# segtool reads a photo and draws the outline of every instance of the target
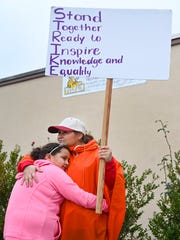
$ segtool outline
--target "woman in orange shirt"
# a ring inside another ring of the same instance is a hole
[[[102,158],[106,161],[105,176],[104,196],[109,204],[109,213],[96,214],[95,212],[83,208],[65,199],[61,213],[60,219],[62,226],[62,233],[61,240],[116,240],[118,239],[125,215],[125,181],[121,164],[112,157],[112,153],[109,147],[105,146],[100,148],[96,141],[89,135],[87,133],[84,123],[76,118],[70,117],[65,119],[57,126],[50,126],[47,130],[51,133],[58,133],[58,142],[69,146],[72,151],[72,155],[70,159],[70,163],[66,172],[79,186],[86,191],[96,194],[97,190],[98,177],[99,159]],[[24,160],[19,163],[18,168],[19,171],[24,171],[25,176],[24,181],[28,182],[30,178],[30,184],[32,184],[32,177],[34,178],[34,172],[38,170],[35,166],[25,166],[32,164],[34,160],[24,157]]]

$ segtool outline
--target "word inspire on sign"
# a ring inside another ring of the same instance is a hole
[[[103,27],[102,24],[102,16],[101,11],[98,11],[97,15],[93,16],[89,14],[75,14],[70,10],[66,12],[63,8],[53,8],[52,30],[50,32],[50,42],[49,67],[49,71],[50,75],[59,76],[84,76],[91,77],[92,69],[100,67],[102,63],[111,64],[119,64],[123,63],[123,54],[118,58],[109,58],[103,59],[101,51],[101,45],[102,41],[101,32]]]

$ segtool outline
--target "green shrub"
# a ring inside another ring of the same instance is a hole
[[[122,228],[119,238],[119,240],[136,240],[134,239],[143,240],[150,240],[151,238],[148,233],[148,229],[144,228],[140,222],[140,218],[142,217],[144,212],[143,209],[146,205],[150,203],[154,198],[154,192],[158,187],[159,186],[155,183],[158,178],[158,176],[149,169],[144,170],[142,174],[139,176],[136,175],[137,166],[135,165],[128,165],[126,161],[123,161],[122,164],[123,165],[126,182],[126,188],[127,192],[126,197],[126,210],[125,221]]]
[[[5,213],[7,206],[9,197],[13,186],[15,182],[15,176],[17,172],[16,169],[17,164],[20,158],[19,154],[20,150],[20,148],[19,146],[15,146],[14,150],[12,150],[9,157],[8,156],[7,152],[4,152],[3,149],[3,142],[4,141],[0,140],[0,239],[3,239],[3,233],[4,219]]]
[[[157,203],[159,210],[158,212],[154,212],[153,217],[149,222],[149,226],[151,230],[153,235],[158,239],[165,240],[180,240],[180,151],[177,151],[173,156],[172,152],[171,147],[169,143],[167,135],[169,132],[167,129],[167,125],[160,120],[161,128],[157,131],[162,131],[164,135],[169,151],[169,153],[165,155],[162,159],[161,163],[159,164],[164,172],[164,181],[161,183],[164,184],[164,192],[162,192],[160,198]]]

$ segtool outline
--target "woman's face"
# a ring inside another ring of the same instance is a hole
[[[63,143],[65,145],[69,146],[69,147],[78,145],[82,144],[82,139],[81,141],[83,134],[79,132],[69,131],[59,131],[57,139],[59,143]]]
[[[54,155],[50,155],[50,161],[54,163],[54,165],[58,166],[59,167],[64,170],[68,167],[70,157],[70,153],[66,148],[62,148],[60,152]]]

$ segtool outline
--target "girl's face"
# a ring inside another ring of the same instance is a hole
[[[63,143],[65,145],[69,146],[69,147],[78,145],[82,144],[82,140],[81,140],[83,135],[82,133],[71,131],[59,131],[57,139],[59,143]]]
[[[70,157],[70,153],[67,149],[63,148],[62,148],[60,152],[54,155],[50,155],[50,161],[54,163],[54,165],[58,166],[59,167],[64,170],[68,167]]]

